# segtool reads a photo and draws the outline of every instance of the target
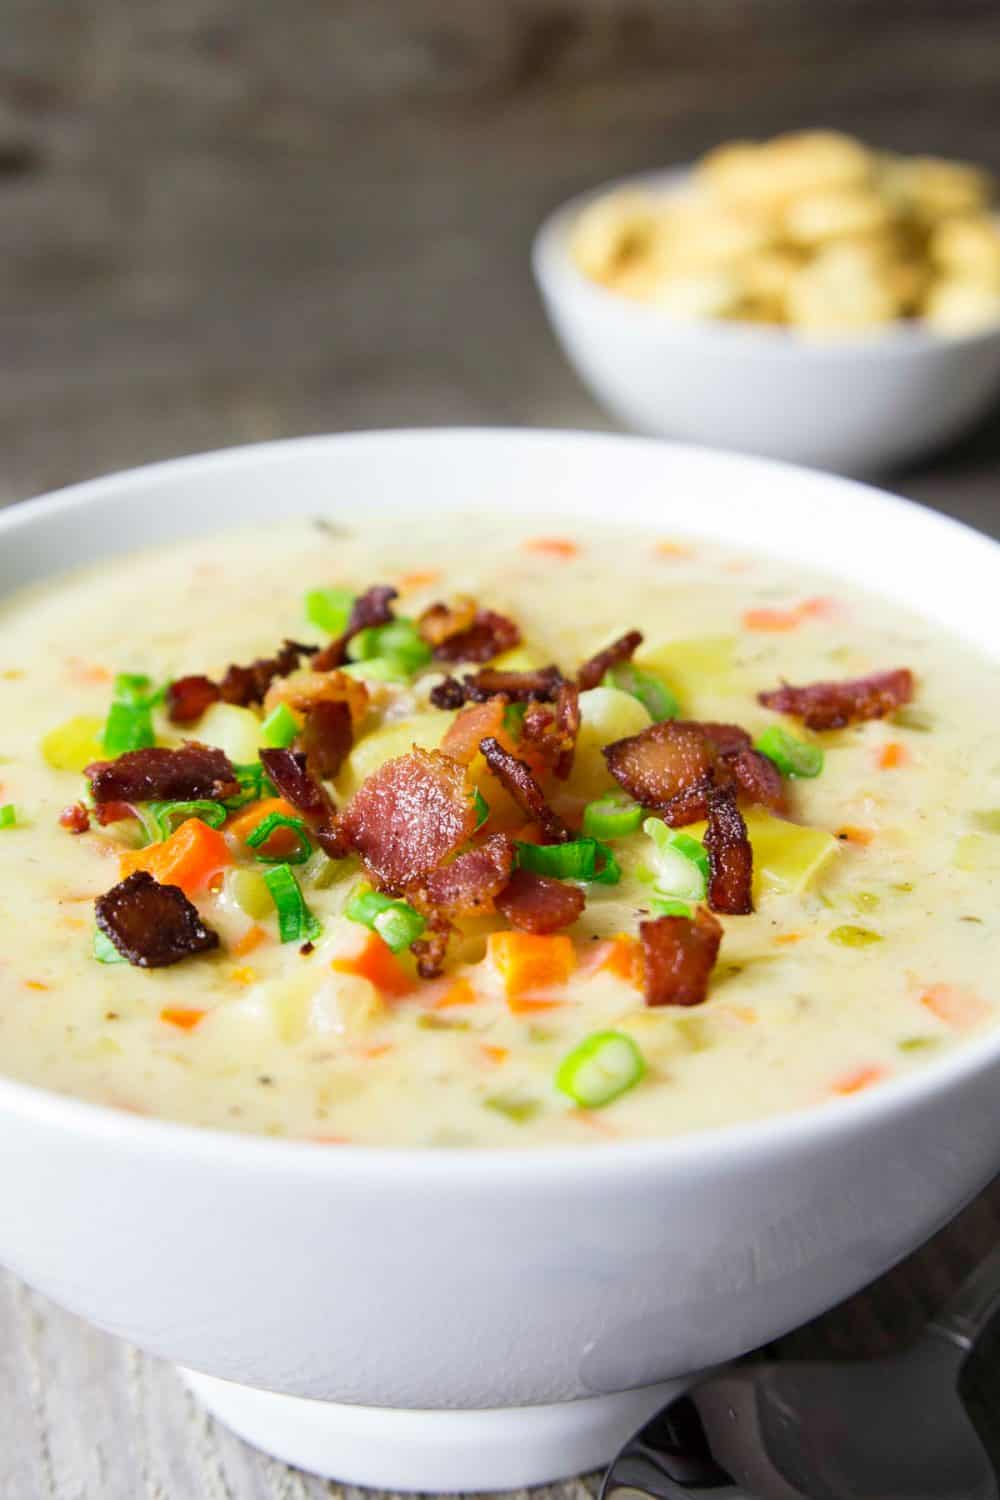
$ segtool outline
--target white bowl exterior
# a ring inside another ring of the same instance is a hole
[[[541,230],[534,250],[535,271],[550,320],[569,359],[596,399],[625,426],[645,435],[670,437],[853,473],[877,472],[943,445],[984,414],[995,400],[1000,379],[1000,327],[970,336],[945,337],[911,326],[842,341],[811,341],[779,329],[737,323],[683,322],[648,304],[634,302],[589,282],[573,265],[567,251],[568,230],[587,198],[561,209]],[[668,173],[633,180],[639,185],[670,185],[678,174]]]
[[[559,1401],[644,1385],[721,1360],[778,1335],[871,1280],[936,1229],[996,1172],[1000,1137],[1000,1038],[991,1038],[895,1084],[800,1115],[678,1140],[531,1153],[382,1151],[231,1136],[134,1118],[0,1080],[0,1258],[34,1285],[84,1317],[157,1353],[214,1376],[291,1394],[388,1407],[477,1408]],[[485,509],[622,517],[678,534],[711,535],[780,552],[875,583],[893,557],[885,591],[929,611],[995,653],[997,546],[960,526],[859,486],[768,464],[621,438],[472,432],[367,435],[262,447],[136,471],[0,516],[0,588],[109,551],[289,512],[336,514],[369,502],[399,511]]]

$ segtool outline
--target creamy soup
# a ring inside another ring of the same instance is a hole
[[[927,623],[824,577],[711,545],[612,530],[448,518],[434,524],[300,521],[111,561],[11,599],[5,609],[0,689],[4,729],[0,869],[8,937],[0,967],[0,1059],[7,1075],[124,1110],[216,1127],[337,1143],[512,1147],[664,1136],[767,1116],[854,1094],[927,1063],[995,1025],[1000,833],[1000,712],[992,667]],[[759,700],[782,685],[848,682],[889,673],[848,698],[847,724],[824,729],[838,698]],[[187,740],[219,748],[206,773],[160,757],[145,798],[130,789],[150,743],[169,749]],[[442,874],[478,849],[464,908],[441,906]],[[353,600],[375,584],[393,585],[398,597],[369,600],[371,624],[343,644]],[[584,675],[598,686],[573,687],[582,662],[632,631],[642,632]],[[301,766],[321,806],[307,807],[283,773]],[[492,668],[515,673],[502,700],[489,692]],[[277,749],[283,776],[264,776],[261,748]],[[271,664],[254,674],[225,674],[260,659]],[[274,660],[286,637],[301,648]]]

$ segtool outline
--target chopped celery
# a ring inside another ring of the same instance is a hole
[[[16,826],[18,819],[16,808],[13,803],[7,803],[0,806],[0,829],[6,829]]]
[[[882,940],[882,935],[870,929],[852,924],[844,924],[832,930],[828,935],[830,941],[835,942],[843,946],[858,948],[869,946]]]
[[[890,721],[893,725],[913,731],[926,733],[934,729],[936,721],[934,716],[927,710],[911,705],[899,709],[890,716]]]
[[[285,703],[279,703],[263,721],[260,727],[262,741],[266,747],[281,748],[288,748],[298,735],[300,727],[296,717]]]
[[[485,1107],[504,1116],[513,1123],[520,1124],[527,1123],[538,1115],[542,1108],[540,1101],[510,1094],[489,1096],[482,1101]]]
[[[269,890],[262,874],[255,870],[244,868],[237,868],[229,871],[224,879],[224,890],[231,900],[249,917],[258,920],[268,916],[273,909],[273,904]]]
[[[92,952],[95,959],[104,964],[117,964],[129,962],[117,949],[103,931],[95,928],[93,936]]]
[[[307,592],[304,599],[304,610],[307,619],[318,628],[339,637],[346,629],[355,597],[348,589],[329,587],[313,589]]]
[[[970,820],[973,826],[981,832],[1000,834],[1000,809],[987,809],[971,813]]]

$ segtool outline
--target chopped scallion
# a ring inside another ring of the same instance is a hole
[[[404,901],[388,897],[363,884],[355,892],[346,906],[344,915],[376,932],[393,952],[399,952],[421,936],[426,926],[425,920],[414,908]]]
[[[17,814],[15,805],[11,803],[0,805],[0,829],[7,829],[15,826],[17,822]]]
[[[638,1083],[645,1073],[645,1063],[642,1053],[633,1038],[624,1032],[602,1031],[590,1034],[562,1060],[555,1074],[556,1087],[583,1108],[594,1109],[606,1106]]]
[[[160,801],[137,805],[137,811],[151,841],[158,841],[167,839],[180,824],[190,818],[197,818],[212,828],[220,828],[226,819],[227,809],[221,802],[203,799],[187,801]]]
[[[290,866],[287,862],[269,867],[264,873],[264,879],[278,914],[280,941],[291,942],[313,941],[322,935],[322,925],[308,908]]]
[[[755,748],[773,762],[782,774],[791,778],[814,778],[821,773],[824,763],[824,752],[821,747],[798,739],[779,725],[771,725],[756,739]]]
[[[395,657],[386,656],[367,659],[348,663],[340,669],[348,675],[362,680],[394,682],[399,683],[407,682],[412,675],[404,663]]]
[[[648,903],[650,907],[657,915],[681,917],[691,919],[693,914],[691,906],[684,902],[670,898],[659,898],[653,897]]]
[[[335,636],[343,634],[346,629],[354,601],[354,595],[348,590],[340,588],[330,587],[313,589],[307,592],[304,599],[304,608],[307,619],[319,628]]]
[[[313,845],[306,832],[306,826],[302,818],[285,816],[279,813],[271,813],[262,819],[245,839],[247,846],[257,851],[256,858],[264,863],[274,864],[283,861],[290,865],[304,864],[313,854]],[[274,831],[279,828],[287,828],[296,835],[298,846],[293,852],[275,856],[268,855],[262,849]]]
[[[93,957],[99,962],[106,964],[112,964],[127,963],[126,959],[117,949],[108,937],[99,929],[95,929],[93,936]]]
[[[648,711],[652,720],[658,722],[679,717],[680,706],[676,697],[661,679],[628,661],[611,667],[603,678],[602,685],[619,689],[638,699]]]
[[[507,705],[504,711],[503,720],[503,730],[512,740],[521,740],[524,720],[528,704],[521,702],[514,702]]]
[[[583,817],[583,833],[596,839],[607,839],[626,836],[638,830],[642,824],[644,813],[641,805],[623,796],[617,796],[613,793],[585,805]]]
[[[233,811],[251,802],[275,796],[276,790],[259,761],[246,764],[235,764],[233,768],[241,791],[232,797],[225,799],[224,805],[228,810]]]
[[[489,803],[478,788],[474,788],[472,798],[476,816],[475,830],[479,830],[487,820],[490,814]]]
[[[261,726],[261,735],[265,745],[274,748],[286,748],[290,746],[299,733],[299,723],[295,716],[285,703],[279,703],[264,720]]]
[[[643,822],[643,830],[654,844],[654,888],[658,896],[696,902],[705,899],[710,871],[708,856],[703,846],[689,835],[673,830],[660,819],[649,817]]]
[[[382,625],[369,627],[356,634],[348,645],[347,652],[350,661],[359,662],[388,657],[410,676],[428,664],[432,657],[431,647],[423,640],[414,621],[404,617],[398,617]]]
[[[536,873],[562,879],[607,884],[617,884],[621,876],[620,868],[611,848],[591,836],[560,844],[544,845],[515,841],[517,866]]]

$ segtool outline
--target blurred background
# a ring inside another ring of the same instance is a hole
[[[635,169],[690,159],[719,140],[818,124],[849,130],[885,148],[970,158],[1000,171],[1000,5],[988,0],[380,0],[5,0],[0,80],[0,499],[7,500],[146,460],[251,440],[346,428],[459,422],[608,427],[555,348],[531,282],[527,251],[543,213],[573,192]],[[947,455],[898,481],[901,490],[978,519],[1000,473],[1000,425],[994,422]]]

